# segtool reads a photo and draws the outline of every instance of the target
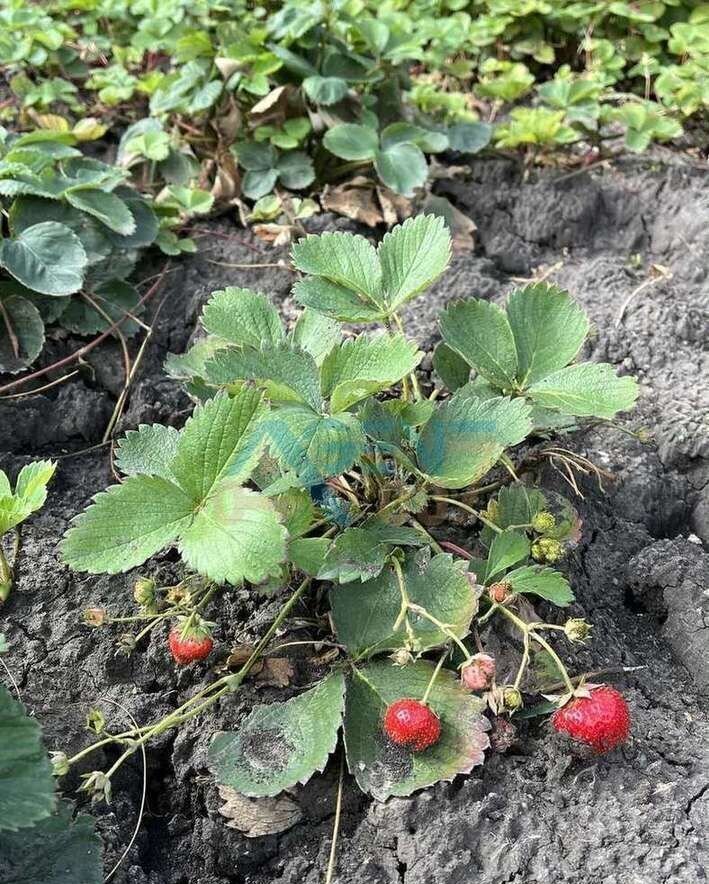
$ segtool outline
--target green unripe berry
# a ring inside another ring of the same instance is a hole
[[[553,514],[547,511],[541,511],[533,516],[531,523],[533,529],[536,533],[545,534],[554,529],[556,525],[556,520]]]
[[[518,709],[523,705],[523,701],[521,693],[518,689],[512,686],[506,686],[503,691],[503,701],[505,708],[514,711]]]
[[[135,601],[140,607],[149,608],[155,604],[156,598],[155,590],[157,585],[153,579],[141,577],[136,580],[133,587],[133,596]]]
[[[531,549],[532,555],[536,561],[544,563],[554,563],[563,557],[563,545],[557,540],[552,538],[542,537],[533,542]]]

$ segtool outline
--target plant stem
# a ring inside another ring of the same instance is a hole
[[[432,495],[430,499],[445,503],[451,506],[456,507],[474,516],[493,531],[499,534],[503,533],[503,530],[477,510],[461,501],[456,500],[452,498]]]
[[[0,545],[0,603],[7,601],[11,591],[13,583],[13,572],[8,562],[3,549]]]
[[[540,646],[544,648],[551,657],[555,664],[563,680],[567,692],[573,694],[574,690],[574,685],[565,666],[558,655],[546,640],[532,630],[531,636]]]
[[[438,675],[449,652],[446,648],[440,658],[429,681],[421,701],[422,704],[426,705],[431,691]]]
[[[423,607],[409,602],[408,609],[422,617],[428,620],[458,646],[465,658],[466,662],[470,662],[472,656],[468,649],[458,636],[446,625],[432,615]]]

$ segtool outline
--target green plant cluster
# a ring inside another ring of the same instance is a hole
[[[336,233],[305,237],[293,247],[293,263],[303,274],[293,293],[304,309],[289,331],[266,295],[233,287],[214,293],[201,314],[205,335],[186,354],[169,358],[168,373],[185,380],[199,403],[183,429],[144,424],[120,441],[116,462],[125,479],[102,493],[72,523],[61,545],[62,558],[74,569],[96,573],[127,572],[168,547],[176,547],[187,569],[216,586],[253,585],[256,592],[273,594],[295,585],[271,630],[241,670],[218,679],[168,717],[121,740],[129,754],[156,734],[205,710],[217,698],[238,689],[253,662],[295,603],[308,599],[317,641],[334,640],[338,649],[325,675],[310,689],[284,702],[256,707],[238,730],[215,736],[209,762],[218,784],[249,796],[272,796],[307,780],[325,765],[343,727],[348,767],[362,789],[379,799],[402,795],[471,770],[482,762],[488,741],[483,699],[468,692],[456,676],[456,664],[470,660],[472,628],[499,614],[523,630],[526,644],[542,647],[570,691],[570,678],[541,632],[564,627],[524,622],[514,612],[515,599],[543,600],[563,608],[574,599],[567,578],[554,567],[577,537],[578,525],[571,505],[520,480],[517,449],[557,425],[569,427],[585,419],[607,419],[632,407],[638,391],[635,382],[602,363],[576,361],[590,325],[567,292],[542,282],[512,292],[505,310],[475,298],[452,304],[440,317],[445,350],[438,353],[437,370],[444,384],[425,398],[417,369],[422,353],[403,331],[400,310],[441,276],[450,258],[450,236],[441,218],[420,215],[388,233],[377,248],[360,236]],[[380,734],[383,709],[397,698],[425,696],[442,723],[442,740],[422,754],[393,753]],[[441,504],[464,512],[481,526],[474,554],[452,554],[422,525],[427,509]],[[527,647],[515,683],[499,687],[488,702],[517,709],[530,651]],[[353,337],[344,333],[343,321],[376,327]]]

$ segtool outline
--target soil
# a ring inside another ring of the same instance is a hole
[[[496,884],[694,884],[707,879],[709,808],[709,553],[709,404],[707,338],[709,310],[709,181],[705,171],[665,155],[569,175],[558,170],[527,173],[510,160],[475,160],[466,176],[436,186],[479,226],[475,251],[455,257],[445,277],[406,314],[407,329],[430,346],[436,338],[435,315],[449,299],[474,296],[500,300],[518,281],[545,266],[587,309],[595,329],[584,356],[614,363],[642,383],[640,404],[624,425],[652,433],[648,444],[605,424],[561,441],[614,475],[601,492],[593,475],[581,476],[575,503],[583,519],[583,537],[564,564],[578,597],[571,613],[594,622],[591,641],[575,655],[575,670],[644,667],[614,678],[632,704],[633,741],[606,757],[580,758],[538,718],[519,722],[519,739],[506,754],[493,754],[471,776],[380,805],[360,795],[346,778],[336,880],[341,884],[427,884],[433,882]],[[12,474],[33,456],[58,456],[60,467],[45,509],[26,526],[16,586],[0,622],[12,649],[6,659],[24,701],[44,726],[48,746],[74,752],[90,741],[83,722],[90,706],[101,707],[118,728],[153,720],[183,702],[210,673],[202,664],[179,672],[168,661],[161,627],[128,658],[117,649],[115,630],[92,630],[81,623],[81,610],[90,604],[128,613],[133,574],[98,578],[72,574],[58,561],[56,545],[70,518],[112,480],[107,447],[97,448],[123,382],[120,351],[114,341],[93,351],[72,381],[40,395],[0,401],[0,464]],[[206,769],[205,754],[212,731],[237,725],[254,703],[283,696],[278,690],[250,685],[213,712],[148,747],[146,811],[138,837],[112,881],[118,884],[314,884],[323,880],[332,832],[338,771],[336,762],[297,793],[304,820],[283,835],[249,839],[224,825],[217,790]],[[210,292],[230,284],[266,290],[292,318],[291,273],[285,268],[236,269],[215,263],[270,263],[284,257],[223,218],[203,225],[200,253],[172,266],[153,305],[164,300],[119,429],[160,421],[180,426],[191,408],[185,393],[161,371],[166,353],[183,351],[193,334],[199,310]],[[108,871],[128,844],[139,812],[143,767],[137,754],[116,778],[112,805],[95,807]],[[214,609],[220,658],[233,643],[261,636],[281,602],[233,590]],[[176,557],[168,552],[142,569],[167,580],[180,574]],[[341,219],[326,215],[313,219],[312,229],[357,229]],[[542,477],[545,486],[573,496],[560,473],[549,467]],[[56,358],[79,346],[78,340],[53,339],[45,357]],[[81,769],[104,768],[117,757],[112,750]]]

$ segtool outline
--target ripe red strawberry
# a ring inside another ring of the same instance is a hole
[[[210,632],[210,627],[202,620],[187,626],[184,620],[172,628],[169,634],[169,648],[176,663],[180,665],[187,665],[196,661],[202,660],[208,656],[213,647],[213,641]]]
[[[387,707],[384,719],[384,731],[391,741],[399,745],[405,746],[415,752],[421,752],[438,742],[441,731],[440,720],[430,708],[417,700],[409,698],[401,698]]]
[[[598,754],[612,750],[627,741],[630,731],[630,713],[626,700],[618,691],[607,685],[587,685],[581,690],[587,694],[574,697],[552,715],[551,722],[556,731],[565,733],[573,739],[589,746]]]

